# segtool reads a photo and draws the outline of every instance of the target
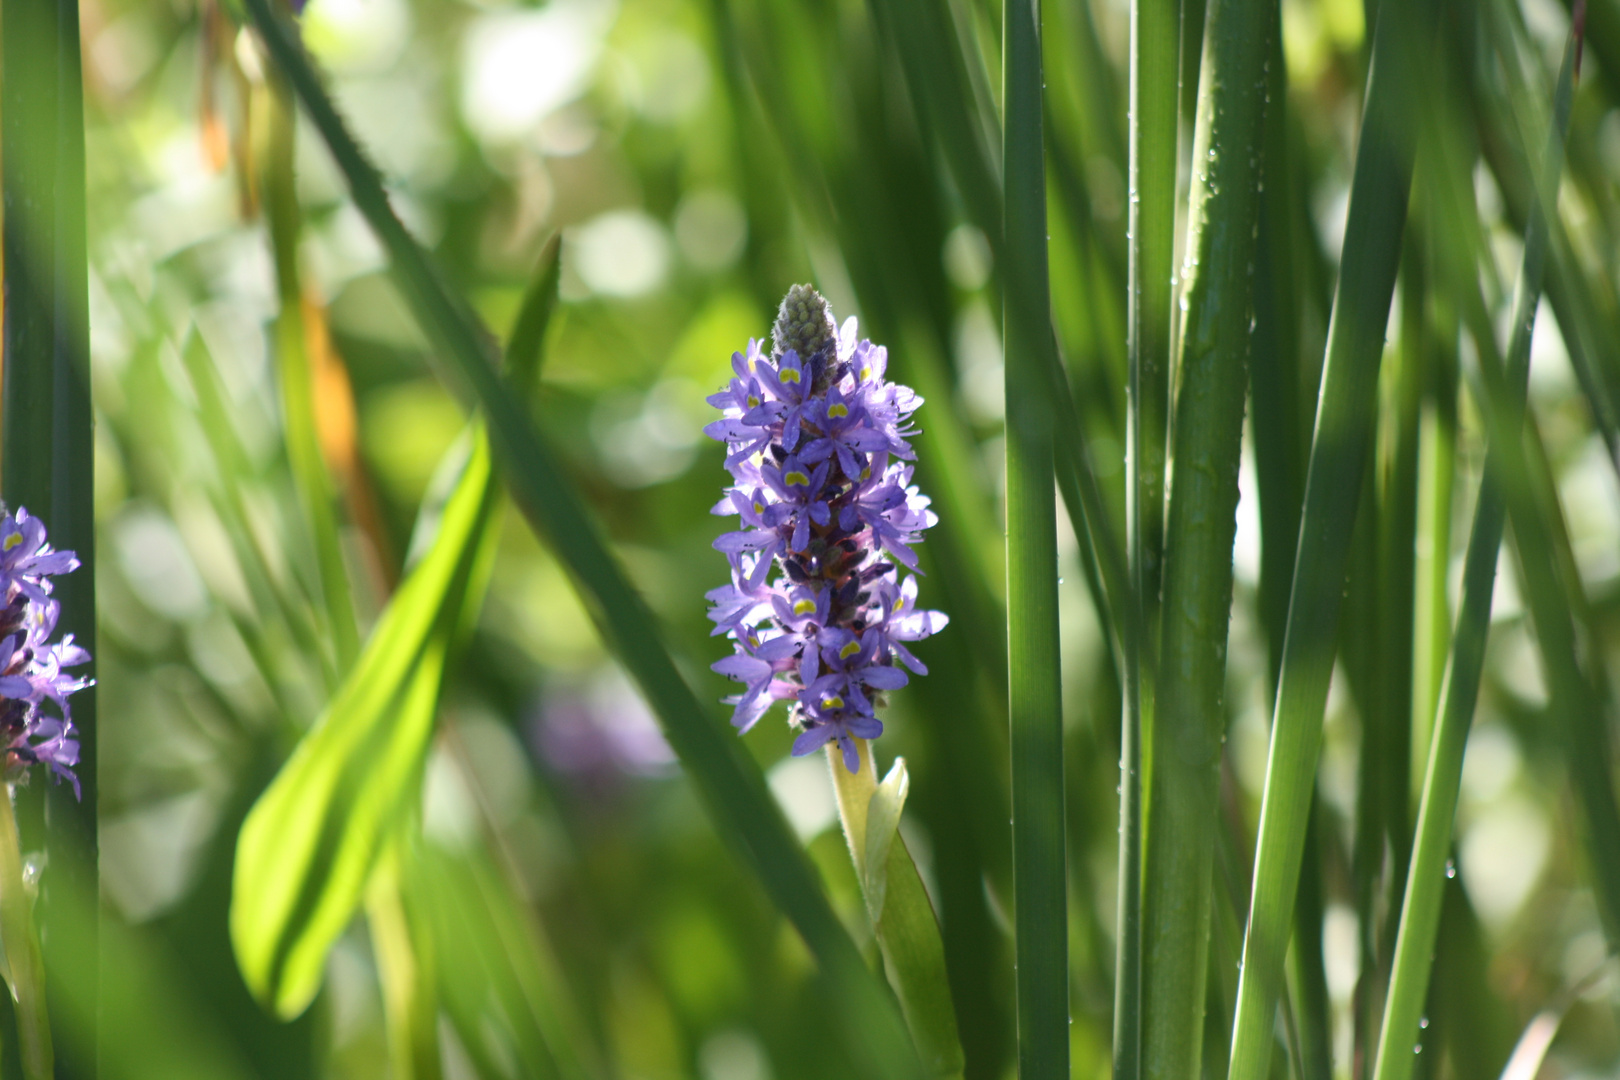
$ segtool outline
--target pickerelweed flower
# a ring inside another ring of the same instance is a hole
[[[44,524],[19,507],[14,515],[0,511],[0,592],[5,604],[0,610],[0,736],[5,752],[4,773],[8,782],[26,778],[30,765],[43,764],[56,780],[67,779],[79,796],[80,783],[72,770],[79,760],[79,746],[67,698],[92,682],[64,670],[90,661],[90,653],[75,643],[71,633],[52,643],[60,608],[51,596],[53,576],[74,571],[80,564],[73,551],[54,551],[47,541]]]
[[[731,561],[732,582],[708,593],[715,631],[734,640],[735,653],[712,667],[745,687],[723,701],[734,706],[733,725],[747,732],[776,701],[790,701],[790,722],[801,731],[793,745],[794,756],[809,754],[836,738],[850,773],[859,771],[854,738],[876,738],[884,728],[874,714],[884,692],[907,684],[906,668],[921,676],[928,670],[905,646],[945,627],[945,614],[915,609],[916,577],[900,577],[900,566],[919,574],[914,546],[937,518],[912,481],[911,415],[923,402],[911,389],[885,380],[887,349],[858,337],[854,317],[837,328],[826,300],[808,285],[790,288],[774,324],[769,357],[756,339],[733,357],[734,379],[708,401],[724,413],[704,433],[727,444],[726,466],[735,481],[711,512],[739,516],[743,527],[713,542]]]

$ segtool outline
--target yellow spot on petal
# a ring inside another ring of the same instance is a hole
[[[870,378],[872,370],[869,366],[862,368],[860,374],[861,381],[864,381]]]
[[[3,544],[4,550],[8,552],[23,542],[23,536],[19,533],[7,534]]]
[[[841,697],[835,695],[824,698],[823,707],[831,709],[839,709],[843,708],[845,703]]]
[[[793,610],[796,615],[805,615],[814,613],[816,609],[816,605],[813,600],[805,599],[801,599],[794,604]]]
[[[753,503],[753,509],[756,514],[761,514],[766,507],[761,503],[757,501]]]
[[[847,417],[849,412],[848,408],[843,403],[831,405],[828,410],[828,416],[838,418]]]
[[[797,369],[789,368],[783,368],[778,375],[782,382],[790,382],[796,384],[800,382],[800,374]]]
[[[756,395],[748,395],[746,399],[750,407],[756,407],[760,405],[760,398]]]
[[[871,478],[871,470],[869,466],[862,469],[860,480],[865,480]]]
[[[795,470],[784,475],[785,484],[792,485],[808,486],[810,482],[809,477],[801,471]]]
[[[903,596],[902,598],[897,599],[892,610],[896,612],[901,611],[905,601]]]
[[[846,659],[860,651],[861,647],[860,642],[856,640],[851,640],[840,650],[839,655],[841,659]]]

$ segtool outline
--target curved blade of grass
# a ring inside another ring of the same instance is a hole
[[[945,1078],[962,1076],[964,1060],[946,973],[944,951],[936,916],[908,849],[897,831],[906,785],[904,760],[898,758],[888,777],[879,785],[868,740],[856,740],[861,771],[850,775],[834,748],[828,755],[840,818],[890,979],[928,1075]]]
[[[1152,715],[1152,659],[1144,666],[1143,650],[1152,652],[1159,585],[1163,543],[1164,475],[1169,403],[1169,347],[1177,142],[1179,3],[1175,0],[1134,0],[1131,9],[1131,36],[1127,316],[1128,334],[1126,531],[1136,632],[1125,635],[1123,697],[1113,1069],[1114,1080],[1136,1080],[1141,1067],[1141,956],[1142,737]]]
[[[1217,782],[1224,718],[1225,649],[1232,594],[1237,479],[1249,356],[1253,272],[1260,201],[1259,153],[1265,112],[1265,69],[1275,14],[1270,4],[1213,0],[1208,9],[1194,145],[1194,180],[1191,196],[1172,449],[1168,518],[1164,546],[1162,623],[1152,718],[1142,880],[1143,903],[1142,1070],[1149,1077],[1191,1077],[1199,1074],[1203,1037],[1213,858],[1218,818]]]
[[[1375,1080],[1407,1080],[1413,1069],[1412,1045],[1416,1042],[1426,999],[1445,882],[1465,749],[1483,667],[1497,561],[1507,512],[1502,490],[1503,458],[1515,455],[1504,443],[1515,442],[1523,424],[1532,332],[1547,255],[1548,233],[1542,206],[1535,205],[1528,221],[1507,358],[1504,421],[1494,427],[1470,536],[1464,571],[1463,597],[1433,736],[1420,804],[1417,829],[1375,1067]],[[1574,42],[1572,38],[1559,79],[1552,126],[1544,155],[1542,178],[1554,191],[1560,174],[1571,101]]]
[[[454,294],[393,212],[378,174],[347,131],[287,20],[271,12],[268,0],[247,0],[246,6],[274,64],[286,74],[348,184],[356,205],[387,251],[396,283],[455,374],[452,384],[472,391],[488,417],[491,440],[515,502],[569,570],[602,632],[641,689],[720,830],[751,862],[769,893],[802,934],[830,985],[830,998],[857,1064],[871,1077],[917,1076],[920,1068],[893,1007],[872,978],[827,901],[811,867],[771,797],[757,768],[745,767],[736,741],[725,736],[682,679],[659,635],[654,615],[629,583],[551,454],[495,369],[489,335],[465,301]]]
[[[1056,363],[1050,327],[1039,0],[1008,0],[1003,9],[1003,172],[1006,188],[1003,209],[1003,321],[1005,366],[1009,696],[1011,747],[1017,1015],[1019,1076],[1027,1080],[1058,1080],[1069,1075],[1068,955],[1062,713],[1056,568],[1057,564],[1054,477],[1052,371]]]
[[[1349,206],[1349,214],[1323,372],[1320,406],[1312,443],[1257,843],[1253,899],[1246,935],[1230,1066],[1230,1080],[1257,1080],[1266,1075],[1273,1039],[1273,1028],[1314,782],[1348,552],[1374,418],[1379,369],[1404,228],[1416,130],[1410,73],[1433,26],[1433,3],[1421,0],[1380,8]]]

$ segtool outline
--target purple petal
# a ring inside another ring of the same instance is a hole
[[[853,741],[846,735],[840,734],[839,743],[842,750],[843,763],[850,774],[856,776],[859,772],[859,756]]]
[[[835,733],[833,726],[829,724],[822,724],[811,728],[800,734],[795,740],[792,747],[792,756],[798,757],[805,756],[818,750],[828,742]]]
[[[901,669],[890,666],[875,666],[862,671],[859,677],[869,686],[879,689],[897,689],[906,685],[909,680],[908,676]]]

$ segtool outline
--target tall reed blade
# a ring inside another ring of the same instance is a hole
[[[1531,203],[1506,364],[1507,416],[1494,430],[1470,534],[1464,572],[1462,602],[1441,695],[1422,794],[1387,1001],[1377,1049],[1375,1080],[1406,1080],[1413,1074],[1413,1053],[1428,992],[1435,938],[1441,914],[1465,749],[1484,662],[1496,568],[1506,515],[1501,479],[1505,449],[1495,440],[1502,434],[1515,439],[1524,419],[1532,334],[1548,249],[1548,225],[1540,203]],[[1573,61],[1577,39],[1572,37],[1559,78],[1551,127],[1540,176],[1549,193],[1555,192],[1562,165],[1571,102]]]
[[[266,208],[280,309],[274,324],[275,355],[281,395],[283,427],[290,469],[310,529],[319,594],[325,606],[325,623],[333,655],[328,659],[336,684],[348,675],[360,650],[357,623],[342,552],[333,480],[321,451],[316,412],[315,383],[307,341],[300,257],[301,218],[295,185],[296,110],[290,89],[280,77],[270,80],[270,136],[266,164]]]
[[[1213,858],[1218,833],[1218,768],[1225,725],[1222,704],[1227,629],[1231,603],[1238,472],[1253,307],[1252,280],[1260,199],[1260,146],[1265,112],[1265,69],[1275,17],[1274,4],[1212,0],[1207,10],[1193,152],[1193,172],[1171,462],[1172,474],[1164,551],[1162,623],[1152,720],[1143,863],[1143,1071],[1148,1077],[1187,1078],[1198,1076],[1203,1040]]]
[[[1134,1080],[1140,1073],[1141,1033],[1141,950],[1142,736],[1152,714],[1152,657],[1163,540],[1164,478],[1169,390],[1169,360],[1177,127],[1177,51],[1180,15],[1178,0],[1134,0],[1131,11],[1131,33],[1127,319],[1128,381],[1126,523],[1132,597],[1124,601],[1135,605],[1134,631],[1123,635],[1124,666],[1113,1068],[1114,1080]]]
[[[663,642],[653,613],[631,585],[557,461],[497,372],[490,335],[465,300],[450,291],[437,269],[395,216],[379,176],[348,132],[286,17],[273,13],[268,0],[247,0],[246,7],[274,65],[287,77],[345,179],[356,206],[387,252],[393,277],[419,323],[435,343],[451,385],[474,396],[488,418],[491,442],[515,502],[571,575],[601,631],[640,688],[721,833],[747,858],[777,905],[795,925],[822,969],[831,1010],[852,1060],[864,1077],[920,1077],[920,1067],[895,1007],[871,975],[827,901],[814,872],[766,787],[762,776],[692,694]]]
[[[1266,1075],[1274,1037],[1273,1029],[1314,782],[1352,526],[1361,490],[1375,411],[1379,369],[1405,223],[1415,135],[1412,65],[1433,24],[1431,1],[1380,8],[1323,375],[1320,405],[1312,444],[1257,841],[1253,898],[1246,934],[1230,1066],[1231,1080],[1257,1080]]]
[[[1005,366],[1009,679],[1019,1075],[1024,1080],[1059,1080],[1069,1075],[1068,963],[1062,721],[1058,616],[1052,384],[1055,350],[1050,327],[1039,0],[1011,0],[1004,6],[1003,237],[1003,305]]]
[[[61,605],[59,623],[96,654],[92,423],[89,389],[88,288],[83,103],[78,4],[46,0],[6,0],[0,7],[0,160],[4,160],[4,283],[3,496],[12,507],[23,506],[49,524],[57,548],[76,550],[82,569],[63,580],[54,597]],[[81,798],[65,787],[46,785],[23,804],[25,833],[36,827],[41,798],[50,836],[24,835],[25,847],[48,849],[51,870],[43,876],[35,918],[47,926],[55,921],[53,893],[98,896],[96,692],[92,686],[75,697],[73,720],[79,732]],[[96,923],[75,926],[74,936],[44,934],[46,971],[71,962],[79,967],[75,981],[93,999],[98,992]],[[98,1033],[93,1019],[70,1040],[58,1038],[62,1063],[77,1079],[96,1076]]]

